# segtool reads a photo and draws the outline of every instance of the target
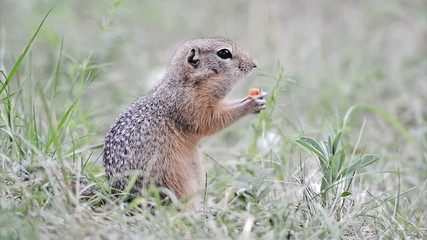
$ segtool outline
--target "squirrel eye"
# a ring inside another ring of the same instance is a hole
[[[233,58],[232,57],[232,56],[231,52],[227,49],[221,49],[221,50],[217,52],[217,54],[220,58],[225,59]]]

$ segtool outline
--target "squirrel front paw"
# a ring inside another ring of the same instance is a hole
[[[266,92],[262,92],[262,93],[250,99],[246,99],[242,101],[246,102],[246,106],[248,106],[249,112],[249,113],[254,114],[259,114],[262,110],[266,109],[266,101],[264,98],[267,94]]]

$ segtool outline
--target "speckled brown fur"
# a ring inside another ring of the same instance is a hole
[[[192,195],[203,189],[205,175],[202,164],[202,160],[198,147],[198,143],[203,137],[217,133],[250,113],[256,114],[265,108],[265,101],[262,95],[250,100],[245,99],[232,103],[223,103],[223,99],[236,83],[247,75],[256,65],[254,59],[235,44],[222,38],[193,39],[184,43],[177,51],[171,61],[166,74],[160,82],[150,93],[140,98],[118,116],[106,135],[104,151],[104,162],[106,170],[106,175],[113,187],[122,190],[127,186],[130,176],[138,174],[137,181],[132,192],[137,192],[144,188],[153,180],[157,186],[169,189],[179,198]],[[217,52],[223,49],[227,49],[231,54],[232,58],[222,59]]]

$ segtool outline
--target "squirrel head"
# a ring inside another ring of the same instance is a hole
[[[173,81],[168,84],[179,86],[194,88],[198,93],[202,93],[208,95],[214,99],[221,100],[229,93],[235,84],[250,73],[252,69],[256,67],[256,62],[251,56],[231,41],[221,38],[208,38],[204,39],[199,39],[189,40],[179,47],[170,63],[165,81]]]

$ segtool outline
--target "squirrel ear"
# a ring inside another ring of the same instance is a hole
[[[196,69],[197,68],[198,68],[200,61],[199,54],[200,56],[198,49],[192,48],[189,52],[187,56],[187,61],[190,65]]]

